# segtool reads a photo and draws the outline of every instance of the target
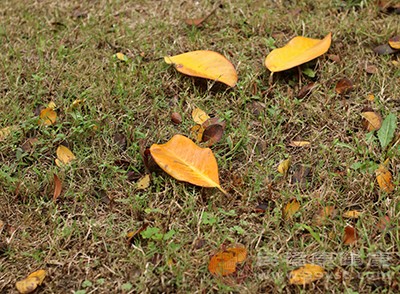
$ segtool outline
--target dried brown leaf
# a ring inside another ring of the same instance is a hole
[[[353,91],[353,82],[348,78],[343,78],[337,82],[335,90],[336,92],[337,93],[341,95],[345,95],[349,93],[352,89]]]

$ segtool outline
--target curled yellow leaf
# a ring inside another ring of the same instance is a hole
[[[197,51],[193,51],[174,56],[167,56],[163,58],[167,64],[173,64],[178,71],[184,74],[191,76],[209,79],[221,82],[231,87],[235,86],[238,80],[237,73],[231,62],[222,55],[216,52],[204,50]]]
[[[327,52],[331,44],[331,33],[329,33],[323,40],[317,39],[308,38],[300,36],[294,38],[290,41],[282,48],[275,49],[266,57],[265,62],[265,66],[272,72],[277,72],[286,70],[302,64],[314,59]]]
[[[285,160],[284,160],[278,165],[277,170],[278,172],[284,175],[286,175],[290,167],[291,163],[291,157],[290,157]]]

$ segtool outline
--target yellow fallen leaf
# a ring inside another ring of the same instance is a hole
[[[265,62],[265,66],[272,72],[277,72],[286,70],[302,64],[314,59],[327,52],[331,44],[331,32],[322,39],[313,39],[299,36],[294,38],[282,48],[275,49],[266,57]]]
[[[10,135],[13,128],[9,126],[10,127],[5,127],[1,129],[0,130],[0,142],[4,140]]]
[[[201,125],[205,122],[210,118],[204,111],[199,108],[194,108],[192,112],[192,118],[197,124]]]
[[[358,219],[359,217],[359,216],[363,213],[357,210],[349,210],[351,211],[347,211],[343,213],[343,218],[354,219]]]
[[[195,139],[196,143],[198,143],[202,142],[203,134],[205,130],[205,128],[201,125],[197,124],[199,125],[194,125],[190,130],[190,134],[193,139]]]
[[[311,143],[308,141],[293,141],[289,143],[289,146],[294,147],[302,147],[309,146]]]
[[[45,125],[48,126],[53,124],[56,122],[57,114],[53,109],[48,107],[48,108],[43,109],[40,113],[39,118],[39,122],[37,122],[41,125]]]
[[[291,157],[290,157],[285,160],[284,160],[278,165],[277,170],[280,173],[284,175],[286,175],[290,167],[291,163]]]
[[[362,117],[364,118],[363,123],[364,128],[368,131],[373,131],[378,130],[381,128],[382,122],[382,117],[377,113],[373,111],[366,111],[361,113]]]
[[[57,148],[56,153],[57,157],[56,162],[57,166],[61,167],[61,166],[69,163],[76,158],[74,154],[72,153],[70,149],[63,145],[61,145]]]
[[[75,109],[82,105],[85,101],[85,99],[78,99],[74,100],[68,109],[68,111],[73,110],[71,109]]]
[[[116,53],[115,55],[117,58],[118,59],[122,61],[128,61],[128,59],[126,55],[120,52]]]
[[[392,181],[392,175],[385,165],[386,164],[381,164],[375,172],[376,178],[379,186],[382,191],[387,193],[391,193],[394,189],[394,185]]]
[[[221,187],[219,182],[218,167],[217,162],[210,148],[202,148],[198,146],[192,141],[186,137],[181,135],[175,135],[171,140],[164,144],[153,144],[150,148],[151,155],[157,164],[167,173],[178,180],[188,182],[192,184],[204,187],[215,187],[222,191],[224,194],[228,194]]]
[[[291,284],[300,285],[304,285],[309,284],[323,277],[325,273],[324,269],[321,266],[313,264],[305,264],[305,265],[297,269],[292,271],[290,274],[289,283]]]
[[[368,94],[367,96],[367,100],[373,102],[375,99],[375,95],[373,94]]]
[[[238,79],[236,71],[233,65],[222,55],[216,52],[204,50],[200,50],[198,51],[193,51],[174,56],[167,56],[163,58],[167,64],[173,64],[176,69],[180,72],[187,75],[197,77],[209,79],[221,82],[231,87],[235,86]]]
[[[300,206],[300,204],[296,199],[292,199],[291,201],[287,203],[283,210],[283,216],[285,220],[291,219],[295,213],[299,210]]]
[[[140,179],[137,183],[137,189],[139,190],[143,190],[147,189],[150,185],[150,176],[151,175],[147,174],[145,176]]]
[[[19,293],[24,294],[33,292],[40,285],[41,285],[46,275],[46,274],[45,270],[39,270],[32,273],[26,278],[20,281],[16,282],[15,286],[19,292]]]
[[[53,110],[56,108],[56,104],[52,101],[50,103],[49,101],[47,108],[49,108]]]

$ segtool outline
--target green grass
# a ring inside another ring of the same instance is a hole
[[[382,251],[395,257],[400,248],[398,179],[400,151],[398,141],[382,151],[376,135],[370,136],[362,129],[361,110],[368,105],[383,116],[400,113],[400,69],[390,61],[399,60],[399,55],[377,56],[371,50],[399,33],[398,16],[382,14],[372,1],[300,1],[296,5],[281,1],[225,1],[201,28],[187,27],[182,19],[203,16],[217,4],[210,1],[115,1],[106,2],[64,1],[0,1],[0,129],[14,125],[12,133],[0,143],[0,219],[5,224],[0,233],[0,292],[13,292],[15,282],[41,267],[48,272],[40,293],[132,293],[228,292],[245,293],[286,292],[389,293],[398,291],[399,275],[398,259],[386,268],[349,266],[330,260],[324,265],[328,273],[323,279],[304,288],[288,284],[288,275],[297,265],[285,258],[296,252],[309,256],[316,253],[343,254],[351,252],[367,257]],[[146,173],[139,148],[165,142],[178,133],[189,136],[192,124],[191,111],[196,107],[224,119],[227,125],[223,139],[212,148],[218,162],[222,187],[231,193],[228,197],[216,189],[201,188],[179,182],[163,173],[153,173],[150,187],[142,192],[136,189],[135,182]],[[332,31],[333,41],[328,53],[340,55],[340,63],[334,62],[325,55],[303,66],[316,73],[314,79],[304,75],[299,82],[297,69],[276,74],[270,85],[270,75],[262,61],[274,47],[281,47],[297,34],[320,39]],[[185,77],[163,62],[163,57],[200,49],[214,50],[226,56],[236,67],[240,79],[235,88],[212,87],[213,83]],[[248,250],[248,259],[232,277],[214,278],[206,269],[211,256],[223,247],[242,243]],[[374,175],[375,166],[390,157],[395,191],[388,195],[380,191]],[[37,109],[55,101],[58,117],[55,126],[43,127],[38,125]],[[55,166],[56,150],[59,144],[66,144],[78,158],[69,166],[61,168]],[[334,205],[338,213],[323,225],[315,225],[313,219],[320,207]],[[356,245],[346,247],[341,240],[346,223],[355,225],[360,238]],[[344,98],[335,94],[335,85],[343,76],[352,79],[356,88]],[[284,220],[281,209],[294,197],[302,204],[292,220]],[[304,185],[291,184],[295,171],[301,165],[309,167],[310,172]],[[277,172],[277,164],[290,156],[293,164],[286,179]],[[56,204],[53,200],[53,174],[58,175],[64,185]],[[304,99],[295,98],[301,87],[312,81],[318,86]],[[129,246],[125,234],[142,227],[145,222],[147,230]],[[360,219],[353,221],[342,218],[343,211],[358,209],[364,213]],[[390,228],[384,232],[377,230],[378,219],[385,215],[391,218]],[[293,140],[310,140],[311,147],[299,148],[287,146]],[[171,112],[180,112],[184,122],[177,126],[170,121]],[[366,63],[376,65],[378,73],[370,75],[364,71]],[[23,145],[30,137],[38,140],[31,150],[24,150]],[[266,203],[267,209],[263,215],[253,212],[259,203]],[[278,257],[277,264],[259,265],[269,256]],[[119,51],[130,59],[124,63],[113,56]],[[80,107],[68,110],[75,99],[85,100]],[[372,103],[366,100],[370,92],[376,97]]]

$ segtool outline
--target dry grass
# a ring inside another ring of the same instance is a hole
[[[360,111],[366,106],[371,106],[385,117],[390,113],[399,114],[399,68],[391,63],[397,56],[376,56],[371,49],[399,33],[398,16],[382,14],[373,2],[365,1],[300,1],[296,5],[281,1],[225,1],[201,29],[186,27],[181,19],[201,16],[218,4],[211,1],[7,1],[0,2],[0,127],[16,126],[11,135],[0,143],[0,219],[5,225],[0,232],[0,292],[15,293],[14,283],[33,271],[43,267],[49,273],[38,293],[235,292],[239,293],[301,292],[303,288],[289,285],[287,275],[296,266],[300,257],[291,262],[292,254],[357,254],[369,256],[382,252],[398,258],[400,239],[398,228],[400,211],[398,187],[390,196],[380,191],[372,169],[355,163],[375,165],[390,156],[395,185],[398,186],[400,146],[382,150],[377,139],[370,141],[362,128]],[[225,119],[227,126],[225,136],[213,149],[218,161],[222,186],[232,194],[227,198],[216,189],[204,189],[178,182],[162,173],[153,173],[151,187],[145,191],[136,191],[135,183],[145,172],[139,146],[164,142],[177,133],[189,135],[191,109],[197,107]],[[341,259],[332,263],[332,258],[324,264],[328,272],[324,279],[306,287],[309,291],[346,293],[396,292],[400,286],[398,260],[390,261],[391,266],[382,269],[370,265],[346,266]],[[312,79],[304,75],[299,82],[297,69],[276,75],[271,86],[263,61],[274,43],[278,48],[297,35],[322,38],[329,32],[334,34],[329,54],[340,55],[341,62],[334,62],[325,55],[301,68],[311,68],[317,75]],[[234,89],[208,88],[211,84],[184,77],[162,62],[162,57],[199,49],[215,50],[226,56],[237,68],[240,80]],[[248,260],[233,277],[218,279],[208,273],[207,266],[210,256],[224,246],[241,243],[250,251]],[[172,237],[167,240],[141,238],[129,246],[126,241],[126,232],[141,228],[144,223]],[[57,104],[58,121],[55,126],[44,128],[37,125],[37,109],[51,101]],[[78,159],[69,167],[61,169],[54,164],[55,150],[60,143],[68,145]],[[343,245],[342,239],[345,223],[353,223],[361,237],[355,246]],[[338,213],[323,225],[315,225],[314,217],[320,207],[334,205]],[[282,207],[294,197],[301,203],[301,209],[290,222],[282,219]],[[344,77],[352,78],[356,88],[346,97],[339,97],[334,90],[337,81]],[[290,155],[293,163],[287,179],[277,173],[276,165]],[[310,172],[303,185],[293,184],[292,179],[301,165],[309,167]],[[56,204],[52,200],[54,173],[63,181],[63,192]],[[312,94],[302,99],[295,98],[301,87],[312,81],[317,84]],[[342,212],[358,208],[364,215],[356,221],[342,219]],[[378,219],[385,215],[390,216],[391,222],[388,231],[377,230]],[[287,145],[294,139],[311,141],[311,147],[295,148]],[[183,123],[178,126],[171,123],[170,116],[175,110],[183,115]],[[75,99],[86,99],[83,106],[71,112],[66,110]],[[27,151],[22,147],[28,138],[39,139],[34,148]],[[129,59],[128,63],[117,61],[112,55],[122,51]],[[375,65],[379,71],[371,75],[364,71],[366,63]],[[261,202],[268,206],[264,215],[253,211]],[[279,261],[262,266],[268,256],[275,256]],[[375,94],[375,101],[369,103],[366,98],[369,93]]]

